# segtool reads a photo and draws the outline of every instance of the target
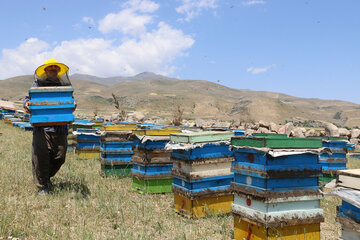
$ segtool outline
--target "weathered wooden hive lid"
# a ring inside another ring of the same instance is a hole
[[[204,132],[198,132],[171,134],[170,139],[171,142],[180,143],[196,143],[209,142],[226,141],[230,141],[231,137],[235,136],[234,135],[234,132],[222,131],[208,131]]]

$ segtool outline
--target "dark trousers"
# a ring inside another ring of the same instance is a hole
[[[60,133],[54,132],[48,132],[43,129],[33,132],[32,155],[32,166],[34,181],[37,187],[40,188],[49,187],[50,179],[52,177],[56,174],[65,161],[67,148],[67,134]]]

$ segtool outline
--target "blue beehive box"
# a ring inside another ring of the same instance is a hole
[[[77,129],[78,134],[76,135],[77,143],[76,148],[79,150],[100,150],[100,135],[98,134],[96,129]]]
[[[318,177],[321,176],[322,166],[318,162],[318,155],[313,153],[308,153],[288,155],[274,157],[267,153],[254,149],[234,148],[234,154],[235,160],[232,164],[232,170],[234,173],[234,183],[232,183],[232,188],[244,193],[251,193],[254,195],[262,196],[270,194],[275,195],[280,195],[284,192],[289,194],[299,192],[310,194],[317,194],[319,188],[318,181]]]
[[[75,119],[73,114],[73,110],[75,107],[73,96],[74,89],[70,86],[62,86],[60,87],[34,87],[29,90],[30,101],[29,108],[31,112],[30,123],[34,126],[45,126],[60,125],[64,125],[72,123]]]

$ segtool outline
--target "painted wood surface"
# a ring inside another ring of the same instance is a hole
[[[136,177],[132,177],[132,190],[141,193],[171,193],[173,180],[172,178],[158,179],[141,179]]]
[[[175,129],[138,129],[133,131],[133,134],[143,136],[141,135],[156,136],[168,136],[172,134],[179,133],[182,131]]]
[[[324,214],[322,208],[315,208],[299,210],[276,211],[272,212],[263,213],[263,212],[239,205],[233,203],[230,210],[237,215],[240,216],[244,219],[255,222],[260,225],[267,227],[292,226],[296,225],[303,224],[319,223],[324,221]],[[311,206],[314,204],[308,204]]]
[[[73,87],[38,87],[36,88],[31,88],[29,91],[30,100],[29,103],[29,108],[31,112],[30,121],[31,125],[53,125],[57,123],[61,123],[68,124],[75,120],[73,113],[73,109],[75,108],[73,96]]]
[[[267,228],[248,221],[243,220],[237,216],[234,216],[234,238],[237,240],[280,240],[320,240],[320,223],[308,224],[293,226],[282,227],[272,228]]]
[[[118,154],[116,155],[124,154],[128,155],[129,154],[133,154],[133,149],[132,151],[133,143],[132,141],[126,141],[122,142],[118,141],[114,141],[112,142],[101,142],[101,152],[109,154]]]
[[[338,173],[337,184],[339,186],[351,188],[355,189],[360,190],[360,169],[350,169],[346,170],[341,170],[336,173]]]
[[[287,222],[284,224],[293,225],[313,223],[314,221],[323,222],[323,211],[320,207],[320,200],[323,196],[306,196],[286,198],[287,197],[268,200],[259,200],[251,195],[241,196],[235,194],[234,199],[234,203],[232,207],[233,212],[245,218],[258,223],[261,223],[267,226],[277,226],[282,222]]]
[[[173,161],[173,168],[172,170],[173,174],[181,177],[185,177],[191,179],[204,178],[216,176],[231,175],[231,163],[230,161],[226,162],[202,164],[192,164],[186,161],[180,161],[177,160]]]
[[[268,138],[278,138],[282,139],[284,138],[288,138],[287,134],[283,134],[269,133],[256,133],[252,134],[253,137]]]
[[[339,216],[347,218],[351,220],[352,220],[358,224],[360,224],[360,209],[346,201],[342,200],[342,204],[341,206],[337,206],[337,214],[338,218]]]
[[[139,143],[137,147],[138,149],[150,151],[155,150],[161,149],[165,149],[166,144],[170,141],[166,140],[154,141],[151,141],[150,140],[143,143]]]
[[[129,164],[132,160],[132,154],[107,154],[101,153],[101,155],[100,160],[103,165],[120,165]]]
[[[133,163],[132,171],[132,175],[137,176],[143,179],[146,178],[161,178],[168,177],[168,179],[171,175],[171,172],[172,164],[152,164],[144,165],[137,163]]]
[[[213,131],[210,131],[206,132],[197,132],[185,133],[173,134],[169,137],[172,142],[179,143],[191,143],[210,142],[222,141],[226,140],[228,141],[234,136],[234,132],[223,132]]]
[[[101,169],[102,175],[106,176],[106,177],[110,176],[125,177],[129,177],[130,175],[131,170],[132,166],[131,164],[127,164],[125,165],[101,165]]]
[[[77,159],[82,160],[95,159],[99,159],[100,157],[100,151],[98,150],[91,151],[87,150],[77,150],[76,153],[77,155]]]
[[[182,195],[175,193],[174,196],[174,204],[175,212],[183,216],[190,218],[201,218],[210,216],[230,213],[231,209],[231,204],[233,201],[233,195],[226,195],[214,197],[208,197],[200,199],[196,199],[192,200]]]
[[[104,124],[99,128],[103,131],[128,131],[135,130],[136,128],[136,126],[127,125],[123,126],[117,125],[104,125]]]
[[[231,144],[235,146],[244,146],[260,148],[267,147],[265,148],[282,149],[288,148],[297,149],[305,149],[310,148],[308,149],[314,148],[314,149],[323,147],[322,146],[322,141],[319,139],[296,138],[265,138],[255,137],[251,138],[245,137],[233,137],[231,141]]]
[[[193,161],[211,159],[216,158],[231,157],[233,156],[233,152],[229,150],[229,144],[225,143],[209,143],[202,146],[187,150],[179,150],[177,149],[172,151],[171,157],[174,159],[181,160]]]

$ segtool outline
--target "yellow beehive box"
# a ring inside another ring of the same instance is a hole
[[[299,225],[282,227],[272,228],[267,228],[252,222],[249,222],[241,219],[236,215],[234,215],[234,235],[235,239],[240,240],[246,239],[247,240],[279,240],[277,239],[286,240],[320,240],[320,223],[316,223]]]
[[[100,159],[100,150],[78,150],[76,151],[77,157],[77,159],[81,160],[96,159]]]
[[[220,196],[208,197],[196,199],[190,199],[180,194],[174,193],[174,203],[175,211],[180,214],[186,217],[191,218],[200,218],[209,216],[213,215],[217,215],[230,213],[231,209],[231,202],[232,204],[234,199],[233,195],[224,195]]]
[[[133,133],[134,135],[138,135],[143,136],[141,135],[154,136],[168,136],[172,134],[178,133],[182,132],[180,130],[176,129],[150,129],[146,130],[138,129],[139,130],[134,130]]]
[[[136,129],[136,126],[126,125],[127,126],[117,125],[104,125],[100,127],[101,130],[106,131],[131,131]]]

